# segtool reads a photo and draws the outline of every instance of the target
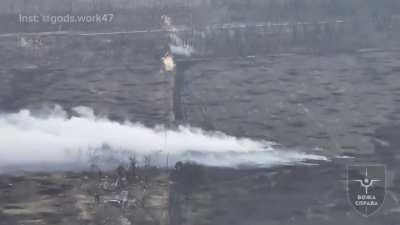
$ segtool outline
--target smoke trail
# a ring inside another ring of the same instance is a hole
[[[205,132],[198,128],[180,126],[175,130],[166,130],[168,138],[165,146],[164,133],[162,127],[149,128],[137,123],[126,122],[121,124],[102,117],[96,117],[90,108],[82,107],[74,108],[76,116],[67,117],[65,113],[60,107],[56,107],[45,116],[34,116],[30,110],[22,110],[18,113],[0,114],[0,165],[6,165],[30,163],[52,163],[73,162],[83,157],[86,161],[91,149],[102,148],[105,144],[116,151],[121,150],[139,155],[162,154],[171,156],[171,163],[180,160],[190,160],[207,165],[222,166],[235,166],[241,164],[263,164],[267,166],[273,165],[294,163],[309,159],[325,160],[325,158],[318,156],[286,151],[278,151],[273,148],[274,143],[263,141],[257,141],[245,138],[238,138],[218,132],[210,133]]]

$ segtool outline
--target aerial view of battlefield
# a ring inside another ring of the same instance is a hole
[[[0,0],[0,225],[400,225],[400,0]]]

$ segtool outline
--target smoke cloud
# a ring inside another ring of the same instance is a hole
[[[101,148],[106,145],[114,151],[122,151],[141,156],[156,154],[170,157],[170,163],[181,160],[190,160],[204,165],[221,166],[235,166],[243,164],[254,164],[266,166],[297,163],[309,159],[326,160],[325,157],[296,152],[286,151],[274,149],[274,143],[265,141],[258,141],[246,138],[238,138],[218,132],[209,133],[197,128],[182,126],[175,129],[165,129],[161,126],[151,128],[138,123],[125,122],[119,123],[103,117],[97,117],[90,108],[84,107],[73,108],[75,116],[70,116],[60,107],[56,107],[45,115],[36,115],[28,110],[22,110],[17,113],[0,114],[0,165],[5,166],[16,164],[20,165],[36,163],[60,163],[73,162],[79,160],[88,161],[91,149]],[[158,160],[158,164],[163,164]]]

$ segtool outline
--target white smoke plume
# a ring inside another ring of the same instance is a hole
[[[235,166],[243,164],[256,164],[264,166],[298,163],[308,159],[325,160],[325,157],[296,152],[275,150],[274,143],[263,141],[257,141],[246,138],[238,138],[218,132],[208,133],[196,128],[181,126],[174,130],[166,130],[161,126],[153,128],[146,127],[138,123],[125,122],[121,123],[115,122],[103,117],[96,117],[91,108],[79,107],[74,109],[76,116],[68,116],[60,107],[56,107],[46,115],[35,116],[30,110],[24,110],[14,113],[0,114],[0,166],[31,164],[38,163],[69,163],[79,160],[87,161],[91,149],[100,148],[105,145],[116,151],[120,150],[140,156],[155,154],[168,155],[171,160],[171,164],[179,160],[191,160],[205,165],[220,166]]]

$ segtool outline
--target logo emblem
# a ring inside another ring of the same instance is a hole
[[[384,203],[386,188],[386,170],[384,165],[352,165],[347,167],[347,193],[350,203],[356,211],[362,215],[367,217],[373,214],[379,210]]]

